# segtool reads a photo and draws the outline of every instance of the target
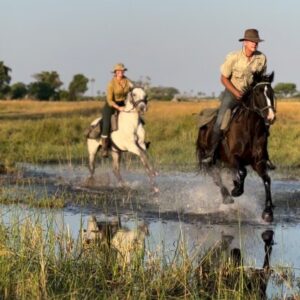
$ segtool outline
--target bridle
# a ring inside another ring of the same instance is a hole
[[[252,89],[252,95],[251,101],[252,107],[248,106],[243,102],[242,103],[243,107],[248,110],[256,113],[262,118],[264,119],[264,111],[270,109],[272,109],[276,114],[276,107],[275,96],[274,99],[274,105],[267,105],[261,108],[255,105],[254,96],[255,98],[254,92],[257,87],[261,85],[270,86],[271,86],[271,83],[266,81],[267,82],[262,82],[256,83],[254,87]],[[264,96],[267,100],[268,98],[268,97],[265,89],[264,94]]]
[[[131,92],[133,91],[129,92],[129,96],[130,98],[128,99],[130,103],[132,106],[133,107],[129,110],[123,112],[131,112],[135,109],[137,108],[140,103],[144,103],[146,106],[148,102],[146,95],[144,98],[137,101],[134,101],[133,92]]]

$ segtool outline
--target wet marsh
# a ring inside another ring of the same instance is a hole
[[[265,256],[265,245],[262,236],[265,231],[274,231],[274,242],[270,256],[270,271],[263,273],[267,282],[266,294],[270,298],[284,299],[290,296],[299,297],[300,258],[299,253],[300,240],[298,236],[300,216],[299,148],[287,146],[293,142],[294,146],[299,142],[296,138],[299,133],[299,117],[300,106],[298,102],[288,103],[278,102],[278,119],[271,131],[270,154],[279,168],[271,173],[273,198],[276,206],[273,224],[267,224],[261,221],[260,212],[263,205],[263,188],[258,178],[252,172],[246,180],[245,193],[231,205],[223,205],[217,189],[205,175],[197,172],[195,145],[197,126],[197,113],[204,107],[218,105],[213,101],[197,103],[152,103],[146,117],[148,139],[151,140],[150,157],[160,172],[157,178],[160,194],[154,194],[150,191],[146,176],[138,161],[128,154],[122,166],[128,188],[119,188],[112,174],[110,164],[99,159],[94,181],[88,179],[87,156],[83,131],[99,112],[100,103],[57,103],[44,105],[38,102],[1,102],[0,154],[3,171],[1,175],[0,204],[0,266],[1,270],[0,293],[3,299],[42,299],[62,298],[73,299],[91,298],[164,299],[174,298],[191,299],[261,299],[261,278],[252,275],[263,268]],[[145,240],[145,257],[128,268],[120,269],[111,249],[92,247],[86,252],[82,249],[81,234],[91,214],[103,221],[120,216],[122,226],[133,230],[142,219],[149,225],[149,235]],[[240,249],[244,262],[237,266],[230,260],[231,249]],[[229,175],[224,171],[225,181],[230,185]]]

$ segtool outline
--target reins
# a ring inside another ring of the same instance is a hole
[[[134,99],[132,93],[132,92],[129,93],[130,99],[129,99],[131,106],[132,104],[132,108],[129,110],[124,110],[123,112],[129,113],[134,112],[134,111],[139,104],[143,102],[144,103],[147,105],[147,98],[141,99],[137,101],[134,101]]]
[[[247,106],[243,101],[242,104],[243,108],[249,111],[251,111],[257,113],[260,117],[264,119],[264,114],[262,113],[266,110],[271,109],[273,109],[275,113],[276,111],[275,105],[274,106],[270,105],[265,106],[262,108],[257,107],[255,104],[254,97],[254,93],[253,93],[256,87],[262,85],[269,85],[270,87],[271,83],[269,82],[258,82],[260,83],[256,83],[256,84],[253,88],[251,92],[252,93],[251,98],[251,103],[253,106],[253,108],[249,106]],[[277,104],[275,102],[274,100],[274,104]],[[267,97],[266,94],[265,96]],[[275,101],[275,98],[274,99]]]

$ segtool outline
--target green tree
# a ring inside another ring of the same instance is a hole
[[[11,78],[9,74],[11,71],[11,69],[5,65],[3,61],[0,61],[0,98],[4,98],[9,92],[10,89],[9,84],[11,80]]]
[[[275,85],[274,90],[275,94],[279,96],[280,97],[288,97],[293,95],[297,92],[296,85],[297,84],[291,83],[279,83]]]
[[[47,72],[49,71],[45,71],[36,74],[32,76],[36,79],[36,82],[31,83],[28,88],[29,95],[36,99],[43,100],[58,100],[59,98],[59,89],[62,85],[63,84],[59,77],[59,74],[55,71]]]
[[[147,92],[149,99],[164,100],[171,100],[173,99],[175,95],[179,93],[178,89],[177,89],[173,87],[164,87],[158,86],[160,87],[149,87],[147,90]]]
[[[25,84],[21,82],[16,82],[18,83],[13,84],[10,89],[10,98],[13,99],[22,99],[26,96],[28,91],[26,86]]]
[[[82,74],[75,74],[73,78],[69,85],[69,100],[79,100],[82,96],[88,89],[88,85],[89,79]]]
[[[69,92],[67,90],[63,89],[59,91],[59,100],[61,100],[65,101],[69,100]]]

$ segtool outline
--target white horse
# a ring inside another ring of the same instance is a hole
[[[140,118],[140,115],[146,112],[147,108],[147,97],[145,91],[141,88],[134,88],[128,95],[125,101],[125,107],[124,111],[120,112],[118,118],[118,129],[111,133],[112,150],[111,152],[113,163],[113,171],[120,185],[125,186],[125,183],[120,173],[120,165],[121,153],[127,151],[137,155],[140,159],[145,168],[150,180],[150,182],[155,192],[159,192],[154,180],[156,173],[149,162],[146,151],[145,138],[145,131]],[[90,138],[87,138],[87,144],[89,156],[89,169],[91,174],[91,178],[93,177],[95,169],[95,156],[102,145],[101,142],[101,138],[94,139]],[[91,126],[98,126],[101,119],[100,117],[91,123]]]

